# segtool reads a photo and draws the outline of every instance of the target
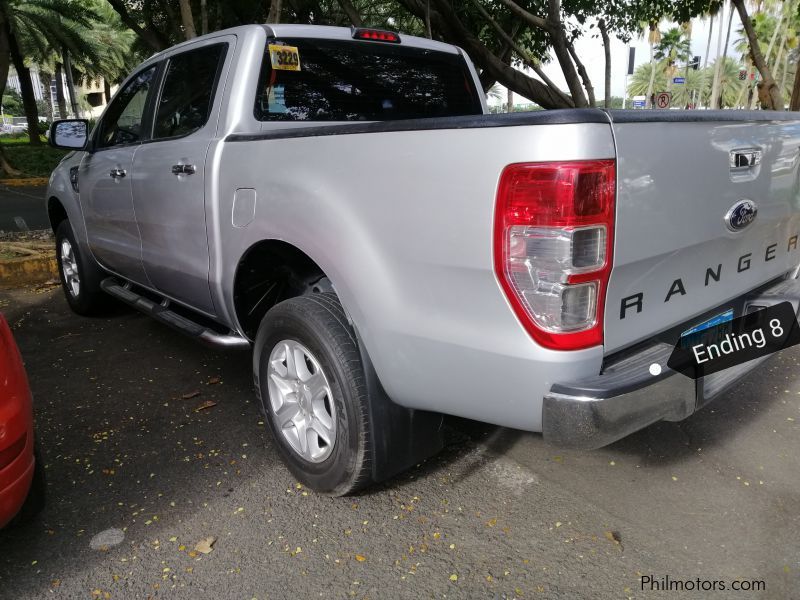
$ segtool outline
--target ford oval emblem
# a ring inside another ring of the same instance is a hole
[[[728,229],[733,232],[737,232],[742,230],[749,226],[756,218],[757,214],[757,209],[756,204],[752,201],[744,198],[731,207],[725,216],[725,223]]]

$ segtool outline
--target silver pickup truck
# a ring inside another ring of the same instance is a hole
[[[51,127],[50,143],[73,150],[51,175],[47,200],[66,299],[77,314],[92,315],[112,296],[205,343],[224,348],[252,348],[255,387],[281,453],[297,478],[318,491],[341,495],[405,469],[439,449],[443,413],[539,433],[555,444],[587,448],[601,447],[657,421],[684,419],[754,367],[752,362],[695,381],[668,368],[667,359],[681,334],[722,314],[738,315],[788,299],[797,309],[800,219],[800,114],[759,112],[564,110],[502,115],[488,113],[475,68],[461,49],[433,41],[378,30],[284,25],[253,25],[205,35],[151,57],[126,80],[91,133],[85,120],[58,121]]]

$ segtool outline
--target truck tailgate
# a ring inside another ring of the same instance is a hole
[[[798,166],[800,162],[800,114],[732,111],[706,113],[699,111],[629,111],[625,114],[610,110],[616,142],[618,187],[613,269],[610,278],[605,309],[605,353],[621,349],[695,317],[793,269],[800,261],[800,193],[798,189]],[[752,207],[757,215],[748,225]]]

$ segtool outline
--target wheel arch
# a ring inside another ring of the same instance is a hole
[[[260,323],[269,308],[286,299],[309,293],[321,291],[334,291],[330,278],[317,261],[295,245],[285,241],[276,239],[262,239],[252,244],[244,251],[237,264],[233,282],[233,306],[235,318],[241,330],[248,338],[253,339]]]
[[[53,232],[55,233],[62,221],[70,219],[66,210],[66,209],[61,201],[55,196],[50,196],[47,201],[47,206],[48,218]]]

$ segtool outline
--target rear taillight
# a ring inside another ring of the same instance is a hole
[[[542,346],[562,350],[574,350],[603,343],[603,305],[612,262],[615,188],[615,160],[579,161],[513,164],[506,167],[500,177],[494,226],[494,261],[497,277],[515,313],[534,340]]]

